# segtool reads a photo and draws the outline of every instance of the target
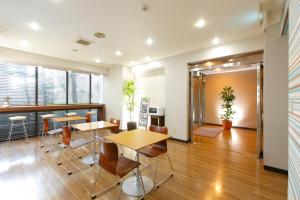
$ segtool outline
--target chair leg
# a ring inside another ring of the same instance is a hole
[[[10,142],[11,137],[13,126],[13,122],[12,120],[11,125],[8,139],[9,140],[9,144]]]
[[[73,151],[72,154],[71,158],[68,163],[67,169],[66,170],[68,175],[71,175],[72,173],[72,171],[69,171],[69,169],[72,163],[72,160],[74,156]]]
[[[59,162],[62,155],[64,151],[64,148],[63,148],[60,153],[58,157],[56,163],[58,164],[56,165],[61,165],[63,163]]]
[[[26,128],[25,123],[23,120],[23,125],[25,136],[28,143],[28,137]]]
[[[120,190],[118,196],[118,200],[119,200],[122,192],[123,181],[120,187]]]
[[[156,158],[156,164],[154,178],[154,185],[156,188],[156,181],[158,166],[158,158]]]
[[[172,172],[172,176],[174,173],[174,169],[169,156],[170,155],[166,154],[170,165]]]
[[[92,199],[96,198],[96,195],[93,195],[93,194],[95,187],[96,184],[101,173],[102,169],[101,167],[100,169],[95,180],[95,182],[92,188],[92,190],[90,194],[90,198]]]

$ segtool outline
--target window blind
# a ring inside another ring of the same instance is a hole
[[[16,105],[35,105],[35,83],[36,85],[35,76],[35,67],[2,62],[0,65],[0,104],[2,105],[4,101],[4,97],[7,96],[11,97],[10,103]],[[19,116],[26,116],[26,128],[29,136],[34,135],[35,133],[35,120],[36,118],[35,113],[17,113],[13,114],[0,114],[0,141],[7,140],[10,126],[10,122],[9,117],[18,115]],[[12,134],[12,138],[19,138],[25,135],[19,131],[23,131],[23,127],[17,126],[12,130],[19,133]]]

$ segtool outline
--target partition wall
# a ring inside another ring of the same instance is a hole
[[[0,61],[0,107],[4,102],[4,97],[8,96],[11,98],[10,103],[12,105],[45,105],[62,104],[103,103],[103,75],[92,74],[75,72],[76,71],[66,71],[47,68],[39,66],[30,66]],[[33,112],[29,113],[7,114],[0,114],[0,141],[4,141],[7,140],[10,124],[8,117],[16,115],[22,115],[27,117],[26,126],[29,136],[37,135],[41,124],[40,115],[45,114],[45,112]],[[67,111],[54,111],[53,113],[59,116],[63,116]],[[76,112],[80,115],[84,115],[87,110],[71,111]],[[15,134],[14,137],[19,137],[23,136],[23,132],[19,134]]]

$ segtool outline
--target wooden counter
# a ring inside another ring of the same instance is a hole
[[[4,107],[0,106],[0,114],[5,113],[15,113],[34,112],[52,111],[67,110],[71,110],[90,109],[97,109],[98,113],[97,119],[98,121],[105,120],[105,105],[103,104],[71,104],[65,105],[39,105],[38,106],[32,105],[27,105],[21,106],[23,105]]]

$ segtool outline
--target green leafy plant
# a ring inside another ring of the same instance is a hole
[[[232,107],[233,107],[235,99],[234,91],[231,86],[225,86],[222,90],[219,95],[220,95],[220,100],[224,101],[223,102],[221,106],[222,110],[223,110],[223,114],[221,115],[221,119],[224,120],[232,120],[233,116],[235,113],[235,112]]]
[[[123,84],[123,94],[126,99],[126,106],[130,116],[130,120],[132,120],[135,106],[135,101],[136,87],[135,82],[136,81],[128,79],[130,80],[125,80]]]

